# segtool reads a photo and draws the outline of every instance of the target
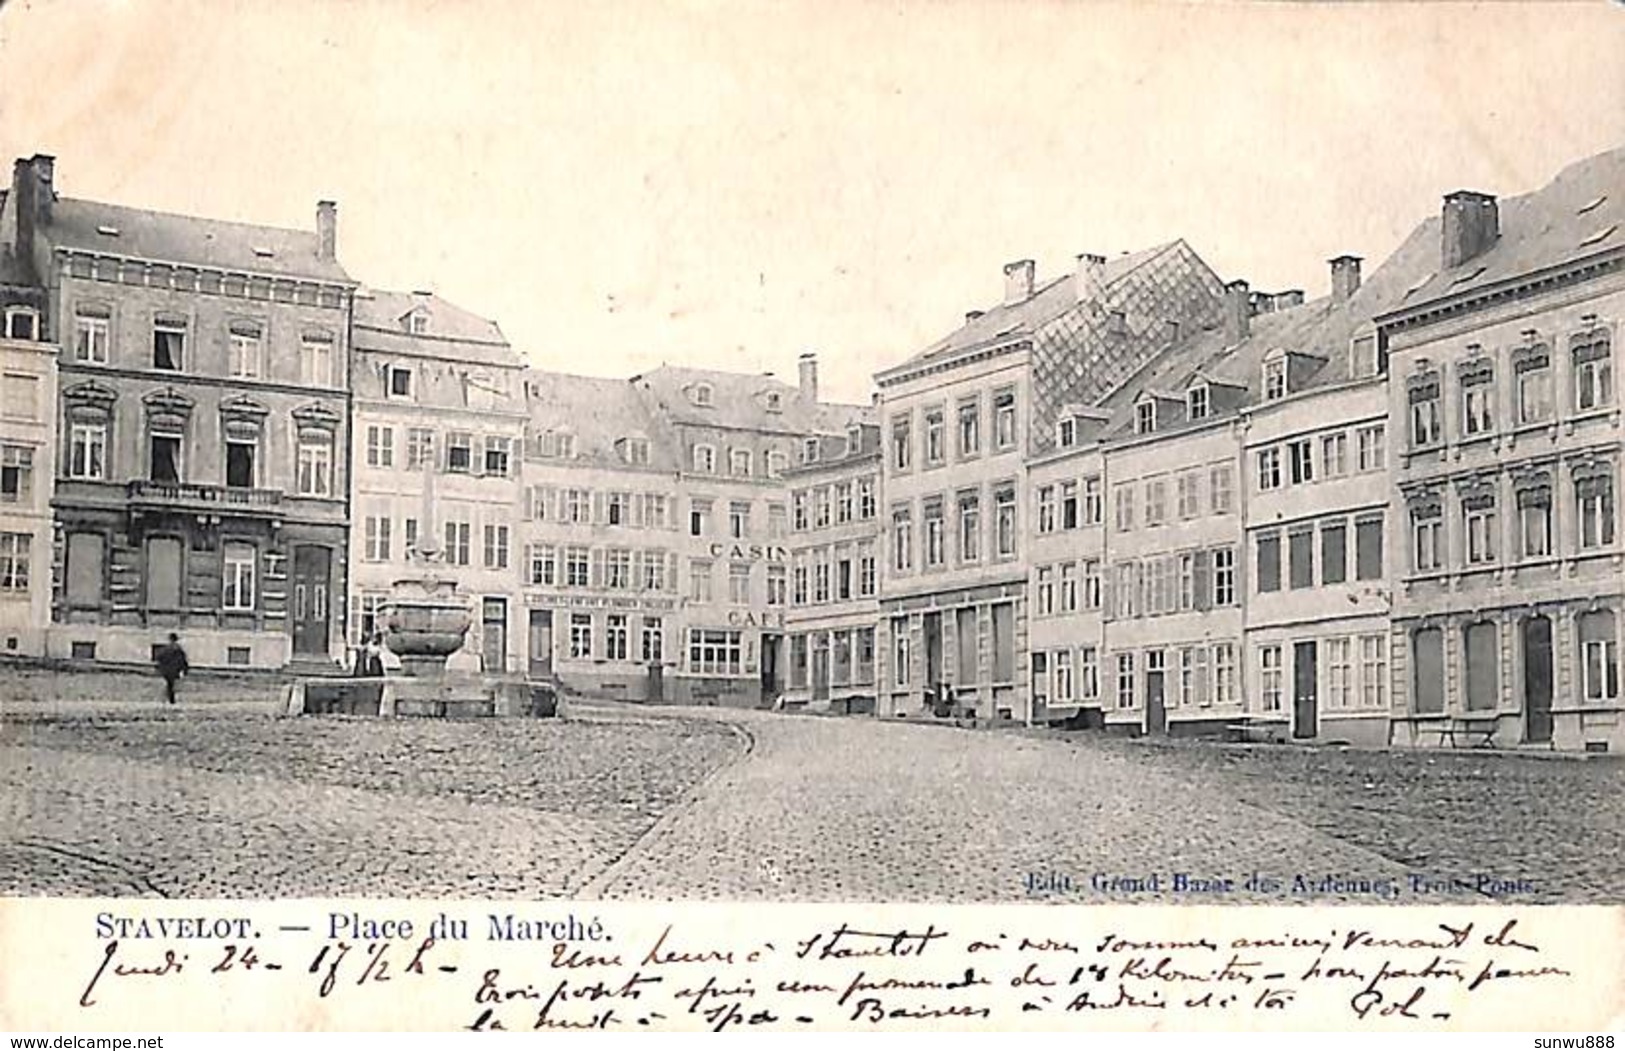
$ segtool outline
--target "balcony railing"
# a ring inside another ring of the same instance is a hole
[[[164,507],[191,510],[227,511],[238,513],[269,513],[281,508],[282,490],[255,488],[242,488],[190,482],[169,482],[139,479],[130,481],[127,486],[127,500],[133,506]]]

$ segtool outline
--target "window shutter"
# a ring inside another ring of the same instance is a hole
[[[566,500],[565,491],[560,489],[552,490],[555,513],[555,520],[561,522],[566,521]]]
[[[678,585],[678,569],[677,556],[674,552],[667,555],[666,570],[666,590],[675,591]]]
[[[1211,552],[1206,550],[1195,552],[1194,561],[1194,609],[1199,610],[1207,610],[1212,607],[1213,595],[1213,578]]]
[[[605,504],[605,495],[602,491],[594,490],[592,494],[592,520],[594,524],[604,524],[607,519]]]
[[[589,585],[595,588],[603,586],[604,570],[604,550],[595,548],[591,552],[590,577]]]
[[[1099,578],[1100,588],[1101,608],[1103,619],[1108,620],[1117,619],[1117,609],[1115,603],[1117,567],[1102,565]]]
[[[632,518],[631,525],[635,528],[642,528],[644,524],[645,508],[643,494],[631,494],[631,514]]]

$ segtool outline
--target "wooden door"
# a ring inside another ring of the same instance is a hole
[[[1552,702],[1552,674],[1553,670],[1551,624],[1550,618],[1538,615],[1524,619],[1522,629],[1524,702],[1525,712],[1525,741],[1529,743],[1551,743],[1553,731]]]
[[[319,656],[327,654],[329,633],[331,551],[325,547],[303,546],[295,548],[293,563],[293,605],[290,626],[294,655]]]
[[[1165,701],[1165,652],[1161,650],[1151,650],[1146,653],[1146,733],[1151,734],[1161,734],[1167,732],[1167,723]]]
[[[507,600],[498,596],[482,600],[482,662],[484,672],[501,673],[506,671],[507,625]]]
[[[553,668],[553,612],[548,609],[531,609],[529,613],[529,675],[534,678],[545,678],[551,676]]]
[[[1317,647],[1315,641],[1299,642],[1294,645],[1294,681],[1293,734],[1294,738],[1313,738],[1317,732],[1318,710],[1317,681]]]

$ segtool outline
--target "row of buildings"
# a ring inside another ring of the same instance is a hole
[[[334,206],[319,204],[313,233],[142,212],[58,195],[50,157],[20,161],[0,215],[0,304],[6,324],[0,387],[0,640],[8,650],[80,659],[141,660],[161,631],[182,630],[201,664],[296,667],[342,662],[421,547],[438,549],[477,611],[467,648],[483,665],[631,698],[796,706],[914,718],[930,712],[1155,734],[1243,732],[1321,741],[1622,747],[1619,646],[1625,551],[1619,532],[1622,385],[1614,349],[1625,291],[1625,149],[1575,162],[1542,190],[1516,198],[1454,192],[1379,266],[1346,254],[1331,260],[1327,296],[1262,292],[1220,277],[1182,240],[1120,257],[1080,254],[1073,273],[1042,281],[1029,260],[1004,267],[1003,295],[932,345],[878,374],[870,405],[820,401],[815,360],[804,355],[795,380],[665,367],[625,380],[528,369],[495,325],[431,294],[371,291],[337,263]]]

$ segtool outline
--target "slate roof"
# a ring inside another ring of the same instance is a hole
[[[533,432],[540,434],[547,431],[566,432],[575,436],[575,457],[564,462],[624,466],[616,442],[625,437],[642,437],[650,440],[650,468],[673,471],[680,468],[681,446],[665,423],[650,411],[636,386],[624,379],[582,376],[532,369],[525,373]]]
[[[377,349],[410,356],[448,357],[495,366],[515,368],[524,366],[523,359],[512,348],[498,325],[436,295],[376,290],[357,292],[354,305],[355,342],[359,349]],[[428,324],[426,333],[411,333],[402,319],[419,307],[427,308]]]
[[[313,231],[277,228],[165,213],[60,196],[53,202],[51,222],[41,228],[41,234],[53,245],[144,259],[191,264],[230,270],[280,274],[343,283],[353,283],[338,261],[319,258],[317,234]],[[104,227],[118,230],[116,236],[97,232]]]
[[[651,402],[651,406],[676,424],[798,434],[817,433],[843,434],[851,422],[871,422],[875,414],[871,406],[821,402],[809,403],[801,397],[800,388],[769,375],[756,375],[662,365],[629,381]],[[694,385],[709,384],[713,390],[709,407],[695,404],[689,394]],[[768,408],[768,394],[779,394],[779,409]]]
[[[1500,236],[1488,250],[1447,272],[1437,273],[1438,256],[1432,277],[1402,298],[1396,309],[1413,307],[1437,299],[1458,295],[1541,270],[1625,247],[1625,147],[1619,147],[1569,164],[1547,185],[1530,193],[1498,200]]]

